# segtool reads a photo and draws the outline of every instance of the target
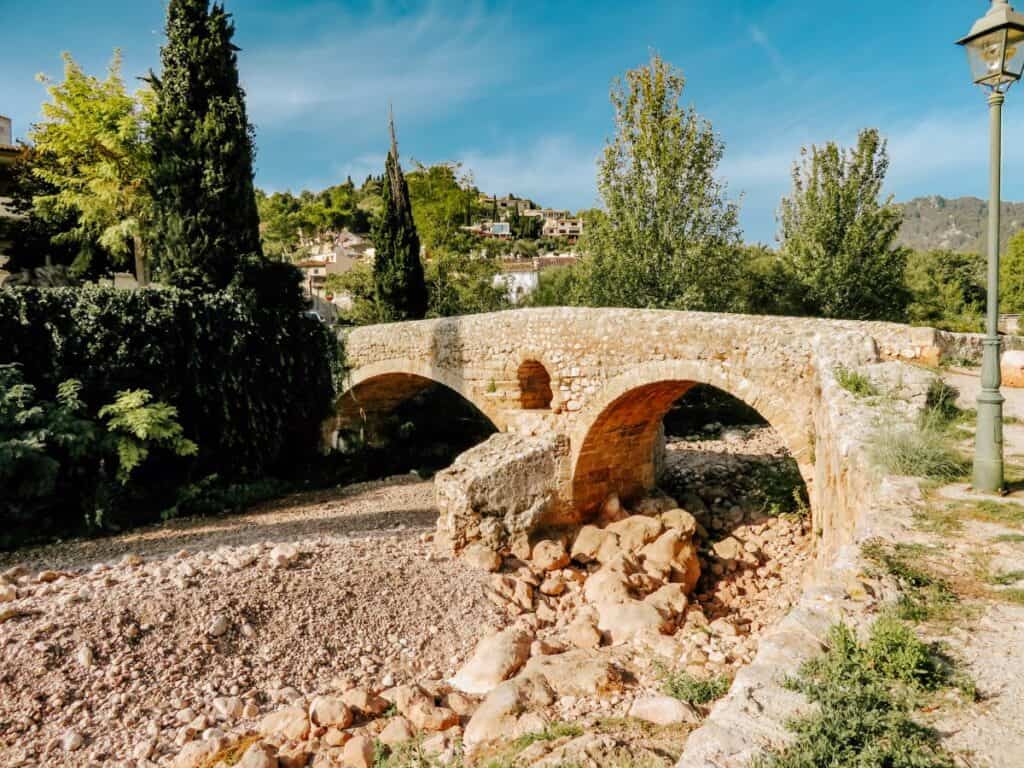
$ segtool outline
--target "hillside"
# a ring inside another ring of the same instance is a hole
[[[984,253],[987,240],[988,202],[972,197],[949,199],[934,196],[914,199],[900,205],[904,212],[904,221],[900,235],[900,243],[919,250],[944,249],[965,252]],[[1010,236],[1024,228],[1024,203],[1002,202],[1001,240],[1004,249]]]

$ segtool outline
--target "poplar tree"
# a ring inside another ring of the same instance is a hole
[[[610,94],[615,113],[615,134],[606,147],[598,169],[598,187],[605,209],[587,220],[579,250],[583,255],[577,288],[579,302],[587,305],[706,310],[727,310],[736,305],[740,266],[740,236],[737,205],[727,200],[725,187],[718,179],[718,166],[725,149],[709,123],[692,108],[681,105],[686,80],[681,72],[654,54],[648,65],[627,71],[624,79],[615,81]]]
[[[833,142],[802,150],[801,162],[793,165],[793,194],[781,201],[781,251],[803,289],[808,312],[825,317],[864,320],[880,319],[903,320],[908,297],[903,280],[909,251],[897,245],[903,215],[890,196],[882,198],[882,189],[889,163],[886,143],[875,128],[861,131],[855,148],[845,150]]]
[[[376,298],[380,319],[385,322],[418,319],[425,317],[428,304],[427,292],[420,255],[420,242],[413,218],[408,186],[400,167],[393,117],[390,121],[391,147],[385,163],[385,175],[382,187],[383,209],[373,228],[373,240],[375,247],[375,257],[373,273]]]
[[[156,97],[152,126],[153,170],[150,180],[153,201],[153,223],[149,235],[151,252],[160,276],[176,285],[223,288],[231,281],[240,259],[262,256],[253,179],[253,130],[247,118],[244,93],[239,84],[233,22],[223,6],[204,0],[169,0],[167,20],[167,43],[161,48],[162,74],[149,76]]]

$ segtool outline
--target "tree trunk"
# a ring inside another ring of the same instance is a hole
[[[140,288],[148,285],[149,281],[148,266],[141,237],[133,236],[133,245],[135,264],[135,274],[137,283]]]

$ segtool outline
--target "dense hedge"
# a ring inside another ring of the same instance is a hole
[[[329,415],[342,362],[338,345],[329,329],[293,308],[256,306],[237,291],[203,294],[171,289],[136,291],[93,287],[57,289],[20,288],[0,290],[0,364],[16,363],[40,399],[54,400],[59,383],[72,378],[81,381],[80,397],[91,415],[125,390],[147,389],[155,399],[175,406],[186,437],[199,445],[196,456],[155,462],[135,484],[133,507],[145,502],[149,514],[174,501],[173,494],[185,484],[216,475],[222,482],[249,482],[269,476],[287,477],[317,452],[321,423]]]

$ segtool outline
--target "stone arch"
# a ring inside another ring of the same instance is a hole
[[[484,396],[480,394],[457,373],[413,360],[387,360],[363,366],[350,373],[344,390],[336,402],[335,429],[341,429],[361,423],[372,426],[373,422],[388,415],[401,403],[434,384],[442,385],[458,394],[491,422],[499,432],[504,429],[501,411]]]
[[[522,361],[517,370],[517,378],[519,387],[520,407],[525,410],[546,410],[550,408],[553,397],[551,386],[551,378],[546,367],[539,360],[531,358]]]
[[[697,383],[708,384],[736,397],[754,408],[777,430],[799,465],[806,481],[814,474],[808,444],[810,408],[801,414],[799,406],[783,407],[784,399],[764,397],[763,388],[725,363],[714,361],[667,361],[641,365],[610,380],[578,416],[571,434],[569,495],[576,514],[585,518],[613,491],[627,500],[640,495],[655,484],[657,473],[655,450],[662,418],[674,402]]]

